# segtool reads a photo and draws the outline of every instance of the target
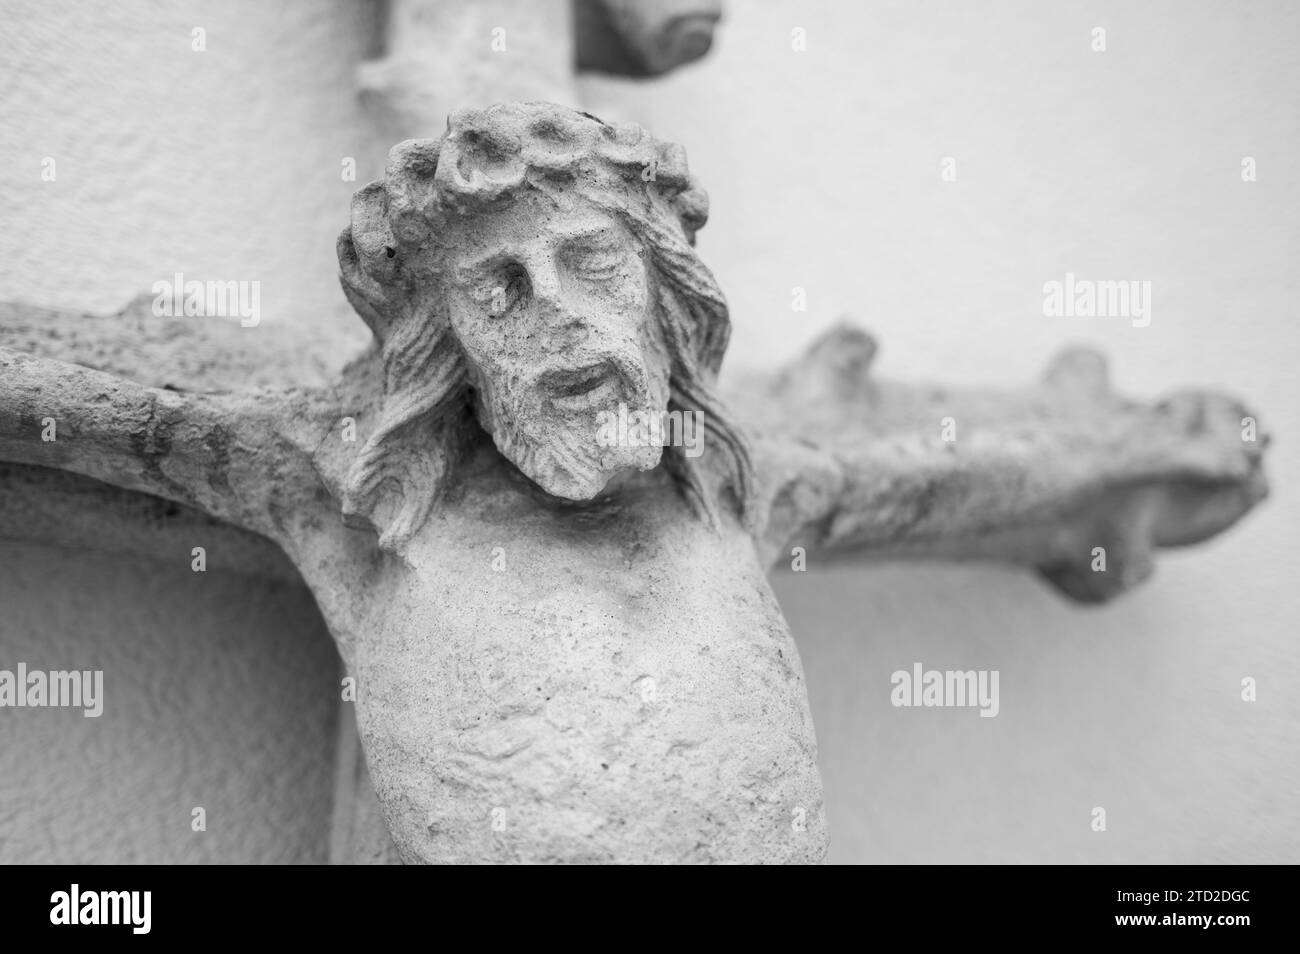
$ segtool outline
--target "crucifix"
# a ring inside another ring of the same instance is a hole
[[[787,368],[718,386],[731,323],[723,293],[693,246],[708,204],[678,145],[559,106],[528,102],[453,113],[441,138],[404,141],[392,149],[384,178],[358,191],[338,247],[343,291],[375,339],[332,386],[215,392],[153,387],[104,371],[0,348],[0,460],[66,470],[189,506],[277,543],[313,592],[354,685],[358,736],[381,824],[402,862],[818,862],[827,840],[813,726],[797,649],[765,576],[781,563],[873,558],[990,559],[1027,566],[1074,600],[1105,601],[1148,576],[1155,548],[1196,543],[1228,527],[1264,497],[1263,438],[1250,411],[1228,396],[1190,391],[1149,406],[1113,394],[1100,356],[1078,348],[1061,355],[1034,385],[998,392],[888,383],[872,378],[873,339],[847,325],[830,332]]]

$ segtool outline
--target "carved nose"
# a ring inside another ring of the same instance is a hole
[[[535,264],[527,270],[534,298],[541,310],[550,313],[562,308],[564,303],[564,297],[559,276],[552,264]]]
[[[554,346],[567,348],[580,346],[586,343],[591,334],[595,319],[584,309],[577,309],[563,292],[559,282],[551,275],[537,276],[533,282],[533,297],[538,316]]]

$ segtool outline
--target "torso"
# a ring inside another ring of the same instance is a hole
[[[820,861],[825,851],[825,829],[813,731],[798,654],[746,532],[733,519],[715,533],[691,513],[659,469],[615,499],[577,508],[547,499],[491,453],[483,453],[409,546],[407,564],[354,649],[361,729],[373,781],[398,844],[408,861]]]

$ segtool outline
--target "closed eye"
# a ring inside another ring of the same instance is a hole
[[[618,272],[625,262],[624,250],[619,242],[612,240],[603,241],[589,240],[574,245],[567,250],[566,257],[567,264],[572,271],[583,278],[594,281],[605,280],[612,277]]]

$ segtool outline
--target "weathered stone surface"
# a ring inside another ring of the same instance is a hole
[[[819,861],[827,843],[816,750],[797,651],[764,576],[787,545],[890,556],[979,556],[1029,564],[1078,599],[1110,597],[1146,573],[1151,547],[1196,541],[1231,523],[1263,495],[1259,443],[1241,441],[1239,404],[1198,394],[1148,408],[1110,395],[1098,358],[1075,352],[1054,366],[1043,385],[1003,395],[888,385],[866,375],[875,344],[859,332],[839,330],[784,373],[744,382],[731,393],[744,427],[728,413],[715,384],[730,325],[724,298],[690,244],[708,209],[679,148],[564,108],[530,103],[455,114],[444,138],[395,146],[386,179],[359,192],[339,248],[345,291],[377,340],[332,386],[205,393],[163,390],[107,373],[0,348],[0,460],[61,468],[182,503],[276,541],[309,584],[357,684],[356,721],[375,794],[402,861]],[[596,417],[618,409],[703,415],[701,454],[632,437],[604,441]],[[389,851],[360,800],[353,815],[336,810],[336,857],[382,861]],[[1094,546],[1115,550],[1103,583],[1088,567]],[[362,773],[344,761],[339,790],[365,793]],[[41,421],[57,420],[59,440],[41,441]],[[942,439],[943,417],[954,418],[956,440]]]
[[[764,512],[771,514],[762,546],[774,559],[793,544],[830,555],[994,559],[1031,567],[1072,598],[1087,602],[1103,601],[1144,580],[1154,568],[1154,549],[1196,543],[1226,529],[1268,493],[1262,466],[1268,435],[1248,432],[1255,417],[1243,403],[1222,394],[1188,391],[1148,406],[1112,393],[1102,355],[1079,348],[1061,354],[1036,385],[998,393],[875,381],[867,373],[877,345],[863,331],[842,327],[828,334],[786,371],[743,381],[728,397],[746,412],[763,481]],[[1096,547],[1106,549],[1107,569],[1095,571]],[[945,421],[951,421],[951,440],[944,440]]]
[[[813,735],[796,649],[768,588],[742,516],[750,462],[711,389],[729,328],[720,292],[689,247],[705,207],[679,153],[632,127],[611,127],[578,113],[532,104],[456,114],[444,139],[397,146],[385,182],[361,191],[340,249],[346,291],[377,335],[385,368],[385,406],[340,487],[346,511],[376,527],[382,548],[401,559],[384,565],[385,623],[361,626],[346,652],[365,691],[357,710],[370,771],[400,851],[406,860],[785,861],[820,859],[826,839]],[[717,447],[700,468],[677,447],[601,445],[595,417],[620,405],[640,410],[706,410]],[[726,485],[739,513],[717,505]],[[664,453],[681,457],[673,467],[657,467]]]

